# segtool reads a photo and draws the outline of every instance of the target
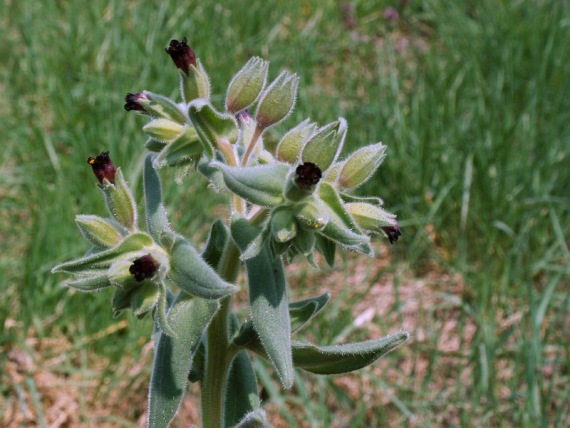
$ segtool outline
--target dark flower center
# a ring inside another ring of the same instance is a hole
[[[159,264],[152,256],[146,255],[134,260],[133,264],[129,267],[129,271],[135,278],[136,282],[141,282],[147,279],[152,277],[156,272],[158,270]]]
[[[305,162],[297,167],[296,170],[297,177],[296,178],[296,183],[300,188],[307,189],[315,185],[319,182],[322,177],[322,173],[320,169],[316,164],[309,162]]]

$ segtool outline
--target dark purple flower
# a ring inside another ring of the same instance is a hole
[[[109,152],[103,152],[96,157],[88,157],[87,161],[92,167],[94,173],[99,182],[103,185],[103,180],[106,179],[111,183],[114,184],[115,178],[116,168],[109,156]]]
[[[295,181],[300,188],[304,189],[308,189],[317,184],[322,177],[321,169],[315,164],[310,162],[306,162],[296,167],[296,172],[297,176]]]
[[[142,101],[148,101],[148,97],[144,93],[127,93],[125,100],[126,102],[124,106],[125,110],[130,111],[134,110],[137,111],[146,112],[145,108]]]
[[[135,278],[136,282],[141,282],[147,279],[152,277],[156,272],[158,270],[159,264],[151,255],[146,255],[134,260],[133,264],[129,267],[129,271]]]
[[[399,226],[397,222],[392,226],[388,226],[382,227],[382,229],[387,236],[391,244],[392,244],[397,241],[400,236],[402,235]]]
[[[182,70],[186,75],[189,75],[190,66],[192,65],[196,66],[196,57],[194,53],[187,43],[187,39],[184,37],[181,41],[175,40],[171,40],[169,47],[165,49],[172,59],[178,69]]]

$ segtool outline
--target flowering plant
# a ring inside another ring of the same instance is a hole
[[[291,340],[293,335],[323,308],[331,297],[329,293],[295,302],[289,302],[283,264],[299,255],[317,267],[317,251],[332,268],[337,246],[371,256],[370,234],[384,235],[393,243],[401,234],[394,215],[384,210],[380,198],[356,196],[353,191],[371,177],[385,157],[385,145],[378,143],[360,149],[339,161],[348,126],[343,117],[322,127],[306,119],[284,135],[273,152],[264,147],[264,132],[289,116],[295,103],[299,77],[286,71],[267,85],[268,62],[256,57],[250,59],[229,83],[223,112],[211,104],[209,76],[185,40],[172,40],[167,50],[178,70],[182,101],[178,103],[166,97],[147,91],[126,95],[125,110],[135,110],[150,119],[143,129],[148,138],[143,172],[145,231],[140,228],[137,205],[120,169],[114,166],[107,151],[88,159],[104,196],[110,216],[80,215],[75,218],[82,235],[94,245],[84,257],[57,265],[52,271],[72,274],[67,286],[87,293],[108,287],[114,290],[112,305],[115,317],[130,309],[139,319],[149,314],[155,321],[157,336],[149,396],[148,427],[166,427],[175,416],[189,381],[201,383],[203,427],[269,426],[258,395],[258,386],[248,350],[270,361],[284,388],[293,386],[295,367],[319,374],[343,373],[363,368],[407,340],[408,332],[398,332],[381,339],[333,346],[321,346]],[[172,229],[162,199],[159,169],[167,167],[185,168],[203,175],[215,191],[230,193],[231,215],[227,222],[214,220],[206,246],[201,255],[190,241]],[[242,287],[248,287],[250,317],[240,324],[231,307],[231,295]],[[239,267],[245,266],[247,284],[236,284]]]

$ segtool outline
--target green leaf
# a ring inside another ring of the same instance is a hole
[[[86,292],[94,292],[98,291],[103,288],[110,286],[111,284],[107,275],[105,274],[101,274],[97,275],[81,276],[79,278],[69,281],[65,283],[68,287],[73,288],[79,291]]]
[[[289,308],[289,312],[291,320],[291,329],[293,333],[301,328],[309,321],[326,305],[330,298],[330,293],[326,292],[320,296],[309,298],[301,301],[290,303]]]
[[[316,247],[321,253],[324,257],[329,267],[333,268],[335,263],[336,243],[328,239],[323,236],[316,234]]]
[[[234,359],[231,366],[227,382],[227,387],[224,416],[225,420],[225,426],[230,427],[238,423],[248,413],[260,407],[260,403],[258,395],[258,387],[255,373],[246,350],[238,353]]]
[[[221,259],[229,234],[227,228],[223,222],[218,219],[213,224],[205,248],[202,253],[202,257],[205,261],[207,263],[214,268],[217,268],[220,259]]]
[[[232,428],[271,428],[272,426],[268,421],[266,413],[263,409],[259,408],[249,413],[236,425]]]
[[[265,350],[277,373],[284,387],[289,388],[293,385],[294,377],[291,355],[291,336],[286,283],[281,258],[273,258],[270,250],[266,244],[258,255],[245,262],[248,277],[250,304],[253,323]],[[232,237],[242,252],[249,244],[259,233],[259,229],[244,218],[240,218],[233,221],[231,227]]]
[[[162,202],[162,195],[160,178],[157,172],[153,166],[154,155],[150,154],[146,156],[143,173],[143,182],[145,201],[146,220],[149,232],[154,239],[159,243],[161,236],[165,233],[172,233],[165,208]]]
[[[152,245],[153,241],[149,234],[138,232],[130,235],[123,240],[120,244],[113,248],[106,250],[75,260],[60,264],[52,269],[53,273],[61,272],[76,273],[92,269],[99,269],[108,268],[114,261],[129,259],[136,256],[144,247]]]
[[[229,114],[223,114],[219,112],[207,101],[203,99],[195,99],[189,106],[188,114],[202,142],[204,150],[210,159],[214,159],[214,150],[228,143],[233,144],[236,142],[239,134],[238,124],[233,116]]]
[[[212,162],[212,166],[217,167],[223,174],[225,184],[231,191],[251,203],[257,205],[270,207],[278,205],[284,201],[283,190],[285,186],[287,174],[289,173],[289,166],[282,164],[272,164],[242,168],[235,167],[231,167],[219,162]]]
[[[207,299],[218,299],[237,291],[237,287],[223,280],[211,266],[205,262],[194,248],[187,240],[180,236],[178,236],[172,247],[171,254],[171,269],[168,275],[173,282],[181,289],[191,295],[201,297]]]
[[[168,291],[165,285],[161,283],[159,286],[159,297],[155,309],[154,314],[154,318],[156,323],[162,332],[169,336],[176,336],[176,334],[170,325],[168,321],[167,315],[168,303]]]
[[[409,332],[398,332],[382,338],[363,342],[351,343],[343,345],[325,346],[320,347],[312,344],[297,342],[293,342],[293,356],[295,367],[301,368],[316,374],[338,374],[345,373],[360,369],[372,363],[379,358],[385,355],[407,340],[409,337]]]
[[[200,343],[201,338],[219,307],[219,302],[190,297],[184,293],[180,293],[168,313],[168,322],[176,337],[161,333],[157,341],[150,384],[148,426],[150,428],[166,428],[174,417],[185,392],[188,377],[194,356]]]

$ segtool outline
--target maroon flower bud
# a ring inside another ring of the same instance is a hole
[[[402,236],[398,223],[394,222],[396,223],[392,226],[388,226],[382,227],[382,229],[387,236],[391,244],[392,244],[398,240],[399,236]]]
[[[135,94],[131,93],[127,93],[125,100],[126,102],[124,106],[125,110],[130,111],[134,110],[143,112],[147,112],[141,101],[148,101],[148,97],[143,93],[137,93]]]
[[[111,183],[114,184],[115,180],[115,176],[116,170],[115,166],[111,160],[107,151],[102,153],[96,157],[88,157],[87,161],[92,167],[94,173],[100,183],[103,184],[103,180],[106,179]]]
[[[295,181],[300,188],[304,189],[308,189],[315,185],[319,182],[322,177],[322,173],[320,169],[316,164],[310,162],[306,162],[296,167],[296,172],[297,176]]]
[[[147,279],[152,277],[156,272],[158,270],[159,264],[151,255],[146,255],[134,260],[133,264],[129,267],[129,271],[134,277],[137,282],[141,282]]]
[[[187,39],[184,37],[181,41],[175,40],[171,40],[169,47],[165,49],[172,59],[178,69],[182,70],[186,75],[189,75],[190,66],[192,65],[196,66],[196,58],[194,53],[187,43]]]

